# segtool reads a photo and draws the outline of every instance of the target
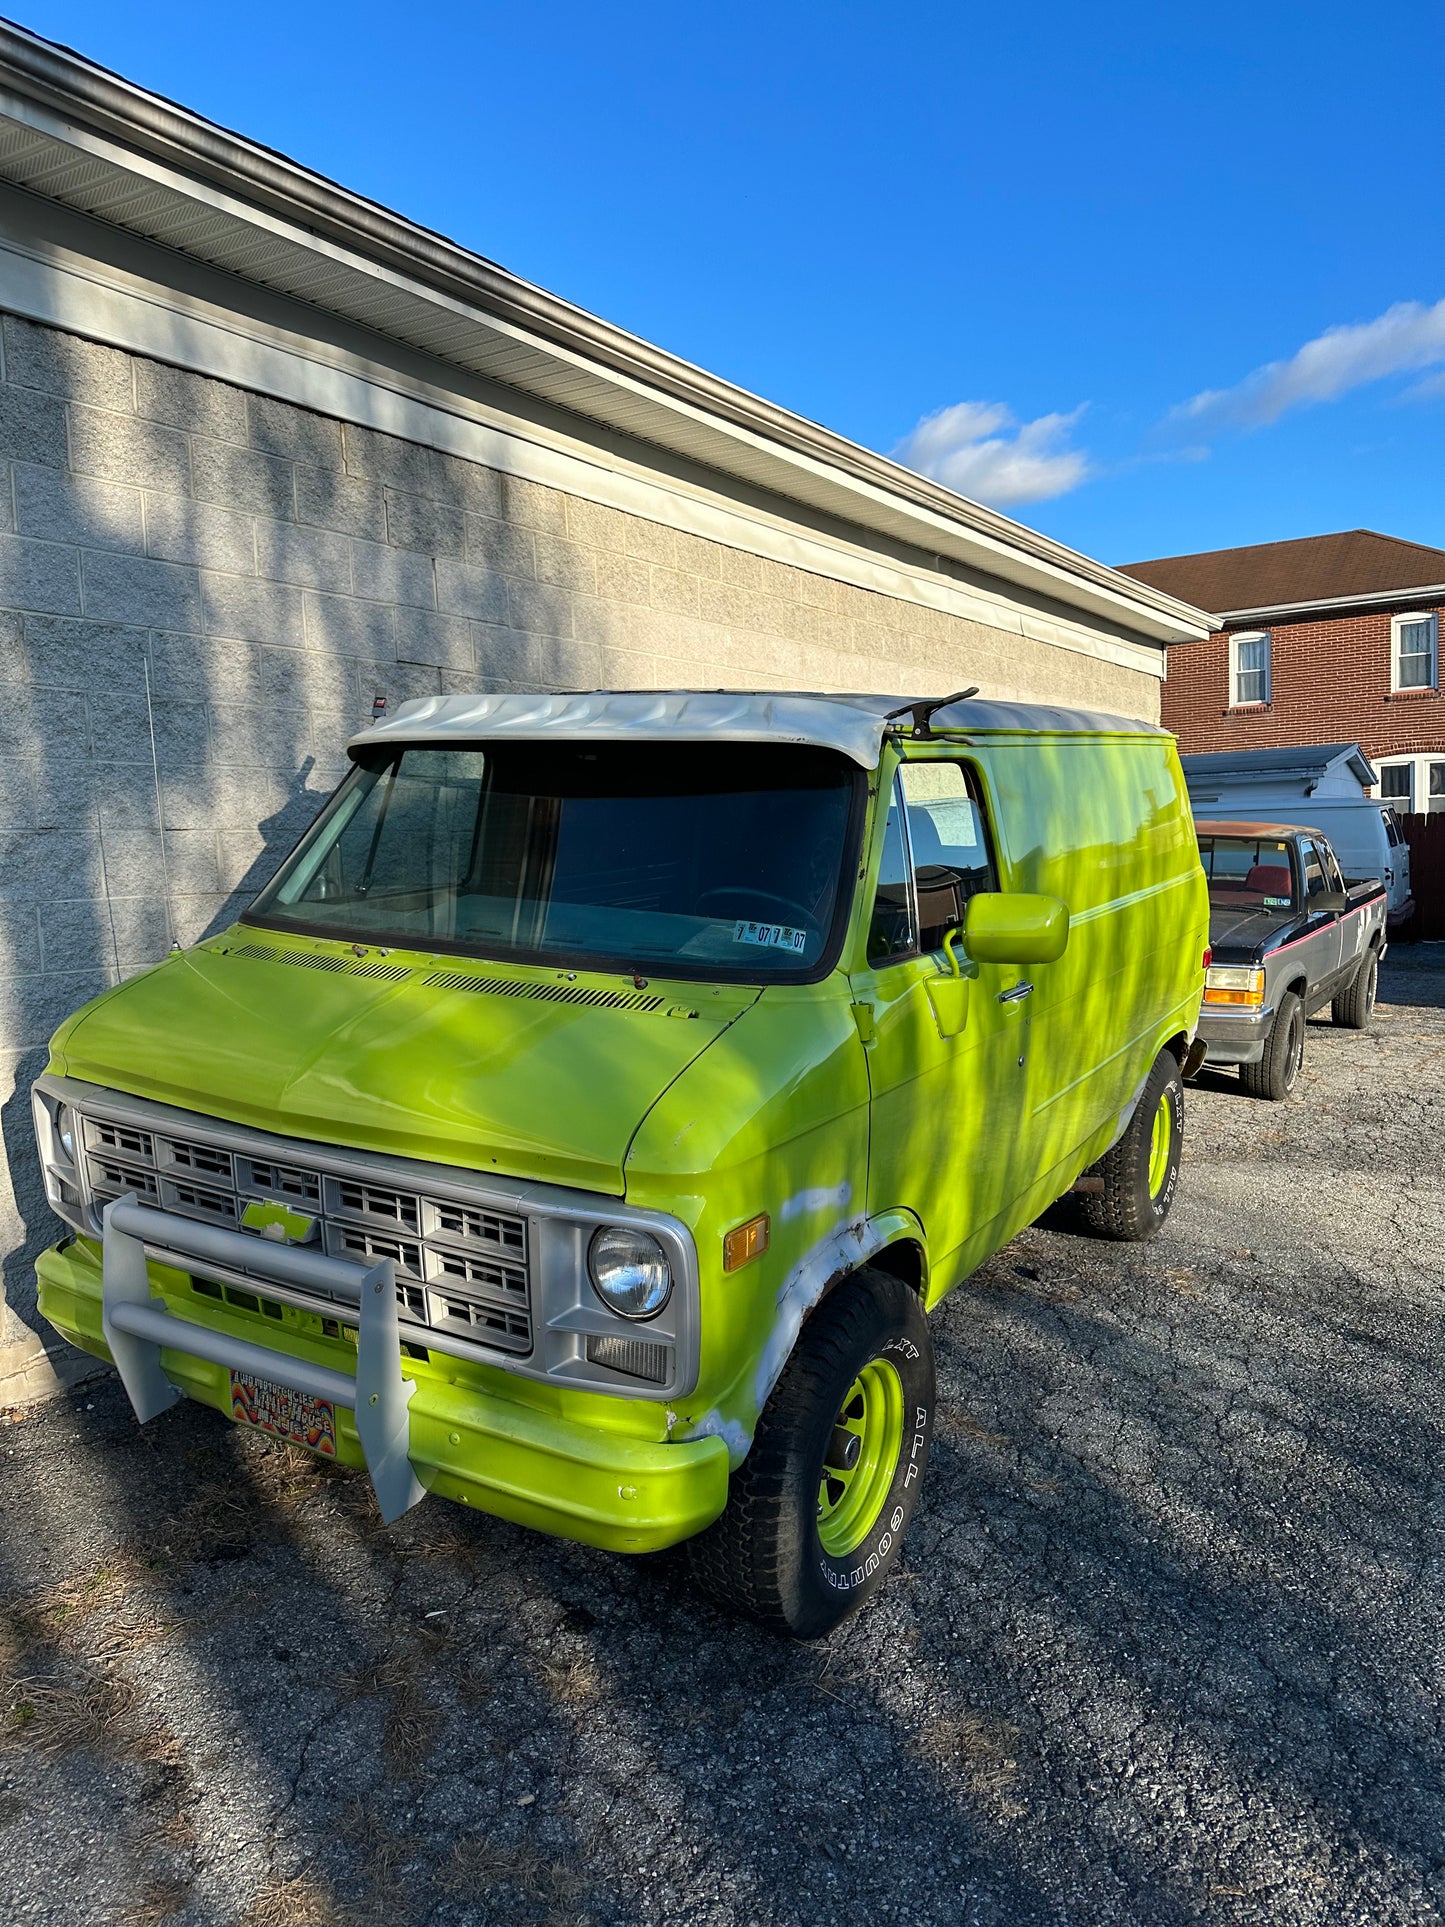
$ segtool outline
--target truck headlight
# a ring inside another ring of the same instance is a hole
[[[1240,1007],[1257,1009],[1263,1006],[1265,990],[1265,973],[1262,967],[1211,964],[1205,972],[1204,1003],[1218,1007]]]
[[[588,1247],[588,1270],[593,1286],[608,1309],[627,1319],[649,1319],[661,1311],[671,1294],[673,1281],[670,1263],[659,1241],[643,1229],[619,1226],[602,1228],[595,1232]]]

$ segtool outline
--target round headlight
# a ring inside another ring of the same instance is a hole
[[[55,1134],[67,1157],[73,1165],[75,1160],[73,1114],[68,1104],[59,1101],[56,1106],[54,1122]]]
[[[665,1306],[673,1286],[669,1261],[659,1242],[647,1231],[625,1227],[603,1227],[592,1236],[588,1252],[588,1268],[595,1290],[610,1310],[628,1319],[647,1319],[657,1314]]]

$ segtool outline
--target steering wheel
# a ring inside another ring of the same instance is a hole
[[[810,929],[814,926],[813,918],[803,905],[772,892],[741,885],[737,886],[717,886],[701,894],[695,901],[694,914],[700,915],[717,914],[708,912],[705,907],[714,898],[742,899],[745,907],[730,913],[756,920],[756,914],[752,906],[761,903],[771,904],[787,914],[782,920],[791,924],[791,919],[797,918]]]

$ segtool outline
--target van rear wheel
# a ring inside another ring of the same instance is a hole
[[[1371,948],[1346,988],[1332,999],[1331,1015],[1334,1026],[1358,1030],[1368,1029],[1372,1021],[1378,988],[1379,956],[1375,949]]]
[[[842,1282],[809,1319],[758,1424],[751,1450],[731,1480],[728,1503],[720,1519],[688,1545],[693,1578],[719,1602],[781,1632],[806,1640],[822,1636],[879,1589],[894,1566],[920,1493],[931,1441],[936,1390],[931,1335],[919,1298],[902,1280],[866,1267]]]
[[[1089,1173],[1099,1186],[1079,1194],[1085,1223],[1095,1235],[1119,1241],[1143,1241],[1157,1235],[1167,1217],[1178,1182],[1183,1134],[1183,1083],[1180,1067],[1172,1052],[1165,1049],[1156,1060],[1126,1131]]]

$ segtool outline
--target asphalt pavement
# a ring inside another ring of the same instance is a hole
[[[1060,1206],[957,1291],[936,1317],[942,1411],[929,1481],[894,1584],[824,1644],[802,1648],[725,1618],[691,1593],[679,1555],[631,1561],[549,1541],[432,1501],[383,1530],[361,1481],[185,1405],[137,1429],[112,1378],[0,1428],[0,1921],[19,1927],[346,1927],[788,1926],[865,1921],[979,1927],[1164,1927],[1196,1921],[1277,1927],[1419,1927],[1445,1918],[1445,1700],[1441,1417],[1445,1402],[1445,972],[1390,965],[1372,1034],[1312,1022],[1298,1095],[1273,1107],[1208,1071],[1188,1095],[1185,1175],[1166,1234],[1143,1248],[1093,1243]]]

